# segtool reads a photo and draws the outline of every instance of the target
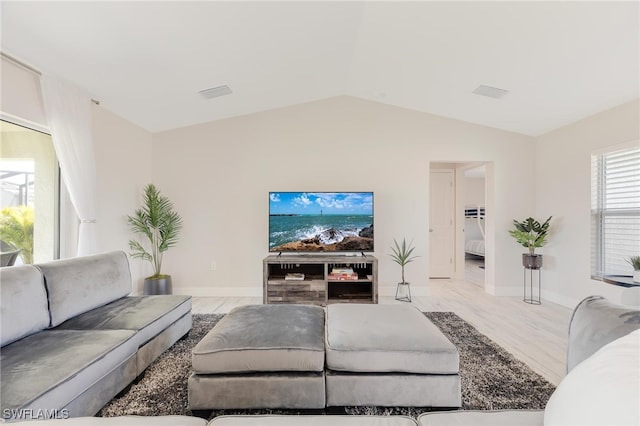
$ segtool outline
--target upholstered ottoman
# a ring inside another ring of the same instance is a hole
[[[216,416],[209,424],[209,426],[300,426],[405,426],[417,426],[417,422],[412,418],[404,416],[379,416],[357,415],[255,415],[253,416],[245,415]]]
[[[410,305],[335,304],[327,306],[326,343],[326,367],[327,406],[369,405],[374,406],[416,406],[461,407],[461,387],[459,373],[459,355],[455,346],[417,309]]]
[[[324,349],[324,310],[320,307],[308,305],[249,305],[234,309],[217,324],[195,347],[192,353],[193,373],[188,382],[188,396],[190,410],[261,408],[293,408],[316,409],[325,408]]]

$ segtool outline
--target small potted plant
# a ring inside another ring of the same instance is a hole
[[[528,249],[530,253],[523,253],[522,257],[523,265],[526,269],[540,269],[542,265],[542,255],[535,254],[535,249],[546,244],[551,218],[551,215],[543,224],[531,217],[519,222],[515,219],[513,222],[515,229],[508,232],[516,239],[516,241]]]
[[[405,239],[403,238],[401,245],[394,238],[394,246],[390,247],[393,253],[390,255],[395,262],[401,266],[401,282],[397,284],[396,300],[412,302],[411,301],[410,283],[406,282],[404,273],[406,265],[414,260],[418,256],[412,256],[415,247],[412,247],[412,243],[407,244]]]
[[[134,239],[129,241],[130,255],[134,258],[138,258],[151,262],[154,274],[144,280],[144,294],[171,294],[172,290],[171,275],[161,274],[161,269],[164,252],[177,243],[179,232],[182,227],[182,220],[179,214],[173,210],[173,205],[167,197],[161,195],[157,188],[152,184],[148,184],[144,190],[143,206],[135,211],[134,216],[128,216],[129,227],[134,233],[142,235],[150,247],[148,252],[143,244]]]
[[[627,259],[627,261],[633,268],[633,282],[640,282],[640,256],[632,256]]]

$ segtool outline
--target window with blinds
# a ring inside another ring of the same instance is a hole
[[[601,278],[606,275],[631,275],[633,269],[627,260],[630,256],[640,256],[640,147],[637,142],[634,147],[592,155],[592,203],[591,216],[592,230],[591,247],[592,257],[591,261],[592,269],[591,273],[594,278]]]

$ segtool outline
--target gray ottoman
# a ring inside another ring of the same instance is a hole
[[[318,426],[417,426],[417,422],[412,418],[404,416],[342,415],[232,415],[228,416],[219,416],[214,418],[208,426]]]
[[[263,408],[292,408],[319,409],[325,407],[324,346],[324,310],[320,307],[308,305],[249,305],[234,309],[226,316],[197,344],[192,353],[193,373],[188,382],[189,407],[193,410]]]
[[[459,373],[459,355],[455,346],[417,309],[410,305],[335,304],[327,306],[326,345],[326,372],[327,406],[369,405],[374,406],[416,406],[461,407],[461,387]]]

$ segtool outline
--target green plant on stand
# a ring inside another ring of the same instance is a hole
[[[182,219],[178,213],[174,211],[172,202],[166,197],[160,194],[159,190],[152,184],[148,184],[144,190],[143,206],[136,210],[133,216],[128,216],[128,223],[131,230],[136,234],[140,234],[151,249],[147,250],[143,244],[137,240],[133,239],[129,240],[130,254],[133,258],[137,258],[151,262],[154,272],[152,276],[145,278],[144,294],[171,294],[172,288],[171,275],[162,274],[161,270],[164,252],[176,245],[182,225]]]
[[[552,217],[550,216],[543,224],[531,217],[520,222],[516,220],[512,221],[516,229],[509,231],[509,234],[515,238],[518,243],[529,250],[529,253],[523,254],[523,266],[528,269],[539,269],[542,265],[542,255],[535,254],[535,249],[544,246],[547,242],[547,238]]]
[[[397,284],[396,300],[411,302],[410,283],[405,281],[405,266],[417,258],[417,256],[412,256],[415,247],[412,247],[413,242],[407,244],[404,237],[400,245],[394,238],[394,246],[391,247],[392,252],[391,257],[395,262],[401,266],[401,282]]]
[[[34,234],[34,207],[23,205],[3,208],[0,212],[0,240],[20,251],[20,256],[24,264],[33,264]]]
[[[633,270],[633,281],[636,282],[640,282],[640,256],[632,256],[627,259],[628,263],[632,266]]]

